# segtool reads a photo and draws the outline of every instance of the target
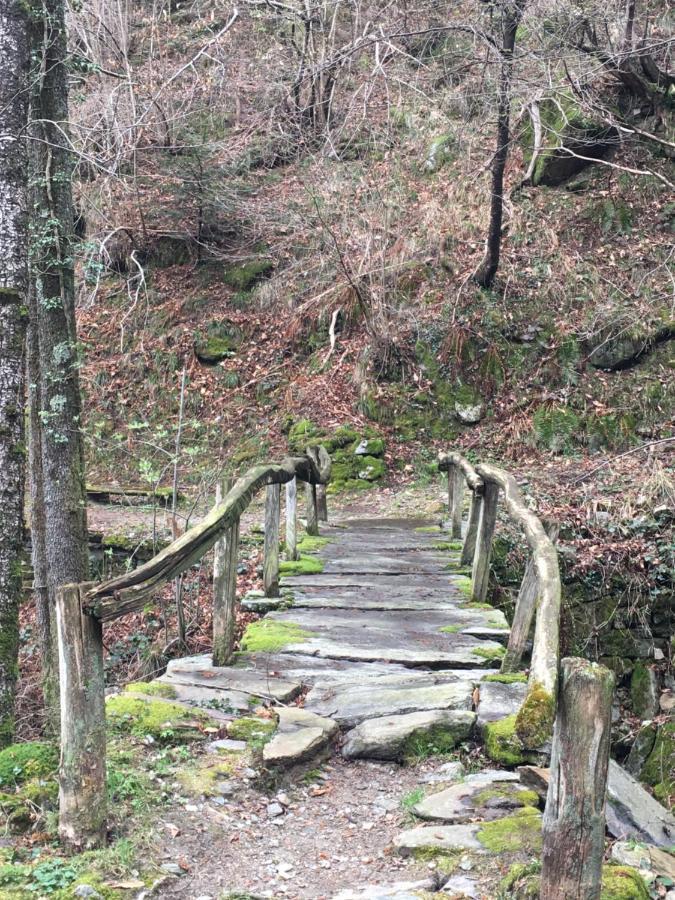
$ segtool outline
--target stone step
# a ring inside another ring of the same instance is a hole
[[[213,691],[242,693],[254,697],[286,703],[295,698],[302,690],[301,682],[286,679],[278,676],[269,671],[263,673],[239,667],[214,667],[210,656],[199,656],[173,660],[169,662],[166,673],[157,680],[172,685],[192,685]]]
[[[472,781],[470,777],[464,781],[427,796],[413,807],[413,813],[423,819],[453,824],[459,824],[477,820],[491,820],[509,815],[515,809],[526,806],[536,806],[539,798],[534,790],[526,788],[509,778],[504,780],[499,772],[495,772],[492,776]]]
[[[278,727],[274,736],[263,748],[263,760],[267,765],[282,768],[287,768],[314,758],[327,747],[330,741],[338,733],[338,725],[330,719],[316,715],[296,707],[281,707],[278,712]]]
[[[347,733],[341,754],[347,759],[360,758],[386,760],[397,760],[416,753],[423,747],[435,746],[444,752],[449,752],[459,743],[468,738],[474,726],[476,717],[471,710],[436,709],[402,715],[367,719]]]

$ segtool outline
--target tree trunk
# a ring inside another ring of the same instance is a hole
[[[279,596],[279,535],[280,513],[280,484],[272,484],[267,486],[266,491],[265,520],[263,573],[263,586],[266,597],[274,598]]]
[[[25,467],[24,438],[24,357],[26,329],[27,281],[27,181],[26,148],[23,140],[27,122],[27,91],[29,64],[28,22],[25,7],[18,3],[4,3],[0,8],[0,54],[2,61],[0,72],[0,748],[12,742],[14,735],[14,705],[19,639],[18,615],[21,593],[21,564],[23,556],[24,532],[23,518]]]
[[[286,512],[285,551],[286,559],[293,561],[298,559],[297,542],[297,479],[294,478],[285,485],[286,497],[286,503],[285,508]]]
[[[316,489],[317,501],[317,513],[319,522],[328,522],[327,494],[325,485],[317,485]]]
[[[61,669],[60,693],[62,730],[61,735],[59,837],[69,848],[78,852],[103,846],[106,838],[106,742],[102,623],[93,617],[82,612],[82,597],[88,585],[64,585],[58,590],[56,601],[56,613]]]
[[[41,539],[46,549],[47,588],[51,610],[54,606],[57,588],[62,584],[84,582],[88,576],[88,556],[83,444],[81,434],[81,405],[79,381],[79,354],[76,335],[73,248],[72,156],[67,143],[68,99],[64,0],[42,0],[32,17],[32,49],[34,62],[30,96],[30,169],[34,218],[31,252],[31,325],[37,342],[35,351],[40,370],[35,379],[33,422],[40,424],[31,438],[37,440],[30,457],[41,470],[32,477],[42,479],[44,518],[37,517],[34,528],[44,530]]]
[[[541,900],[599,900],[601,886],[601,870],[604,851],[606,785],[609,759],[611,708],[615,676],[607,669],[582,659],[571,658],[562,660],[559,701],[552,748],[551,776],[543,822],[543,864],[540,893]]]
[[[490,216],[484,258],[474,277],[478,284],[487,288],[491,287],[498,270],[501,250],[504,196],[504,175],[509,154],[510,134],[511,85],[513,69],[513,57],[515,46],[517,29],[523,14],[526,0],[504,0],[501,6],[502,38],[500,56],[500,66],[498,86],[496,150],[491,165],[492,180],[491,191]]]
[[[306,534],[312,536],[319,536],[317,505],[316,486],[307,482],[306,487]]]

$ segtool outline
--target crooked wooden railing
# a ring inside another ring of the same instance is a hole
[[[510,637],[502,665],[502,673],[515,672],[519,668],[533,619],[536,615],[534,636],[527,695],[516,717],[516,733],[526,749],[536,749],[551,735],[555,717],[559,667],[559,631],[561,588],[557,551],[539,518],[529,509],[513,476],[496,466],[485,464],[473,465],[458,453],[439,453],[439,469],[448,473],[450,524],[453,539],[462,539],[462,521],[465,484],[471,492],[471,502],[463,543],[461,559],[463,565],[472,565],[472,600],[483,603],[487,595],[490,559],[499,499],[502,493],[509,517],[523,530],[531,552],[531,562],[526,571],[516,604]]]
[[[331,461],[324,447],[309,448],[304,457],[288,457],[280,462],[254,466],[236,481],[204,519],[139,568],[100,584],[85,583],[64,586],[58,591],[56,607],[60,668],[61,744],[59,832],[62,842],[77,850],[99,847],[105,842],[107,826],[105,696],[103,656],[103,624],[141,609],[150,596],[216,548],[214,604],[214,663],[223,665],[231,654],[234,634],[234,595],[240,518],[260,489],[266,486],[264,581],[267,596],[278,595],[280,486],[286,484],[287,549],[291,558],[295,558],[296,482],[306,483],[307,501],[307,531],[318,535],[318,520],[325,509],[321,488],[330,481]],[[317,488],[321,496],[317,506]]]

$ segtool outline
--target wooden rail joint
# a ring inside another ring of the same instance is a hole
[[[438,462],[439,470],[448,472],[450,509],[453,537],[462,537],[461,525],[464,483],[474,492],[462,552],[462,565],[472,561],[472,599],[483,602],[487,593],[490,555],[499,496],[503,496],[508,516],[523,530],[531,552],[531,563],[520,591],[502,671],[511,672],[519,668],[532,620],[536,614],[532,656],[526,697],[516,717],[516,733],[526,749],[537,749],[551,735],[557,707],[559,667],[559,631],[561,588],[557,551],[539,518],[527,505],[514,477],[503,469],[489,464],[471,465],[459,452],[439,453]]]

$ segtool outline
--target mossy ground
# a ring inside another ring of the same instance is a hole
[[[241,650],[248,652],[275,652],[290,644],[299,643],[313,636],[311,632],[292,622],[280,622],[267,618],[249,624],[241,640]]]
[[[328,538],[318,536],[314,536],[305,534],[296,546],[300,554],[308,554],[317,553],[332,541]]]
[[[458,742],[456,733],[450,728],[439,725],[425,731],[411,734],[406,740],[401,751],[401,758],[409,764],[433,757],[450,755],[456,748]]]
[[[135,682],[127,684],[124,689],[125,692],[132,693],[142,694],[147,696],[158,697],[166,699],[175,699],[176,695],[176,691],[173,686],[157,681],[150,682]]]
[[[477,834],[478,839],[485,848],[494,853],[501,853],[519,851],[540,852],[542,844],[541,815],[537,809],[533,807],[525,806],[509,816],[489,822],[484,822]]]
[[[487,682],[507,684],[520,683],[527,683],[528,678],[526,674],[522,673],[507,673],[501,674],[490,674],[482,678],[482,682]]]
[[[106,704],[106,716],[109,729],[114,733],[127,734],[140,738],[151,736],[154,740],[164,743],[184,742],[185,740],[198,739],[203,736],[199,729],[200,724],[204,726],[210,724],[208,716],[199,711],[186,708],[162,699],[147,699],[120,694],[108,698]]]
[[[313,556],[301,554],[299,560],[281,560],[279,567],[280,575],[289,577],[303,575],[320,574],[324,569],[325,565],[323,561]]]
[[[463,626],[454,624],[443,626],[439,628],[439,632],[449,633],[451,634],[460,632]]]
[[[459,851],[455,853],[448,850],[444,850],[433,848],[419,848],[413,852],[413,857],[417,862],[429,864],[434,863],[437,870],[444,874],[451,875],[457,868],[460,862],[461,854]]]
[[[480,647],[472,649],[472,653],[475,655],[488,660],[500,661],[505,656],[506,650],[502,645],[496,647],[486,648]]]
[[[48,777],[54,774],[58,766],[58,750],[55,745],[44,742],[28,742],[11,745],[0,752],[0,789],[4,790],[18,786],[31,779]]]
[[[524,790],[518,785],[507,782],[500,786],[487,787],[473,796],[473,802],[478,806],[483,806],[493,800],[503,800],[508,801],[514,806],[536,808],[539,802],[539,796],[535,791],[527,789]]]

